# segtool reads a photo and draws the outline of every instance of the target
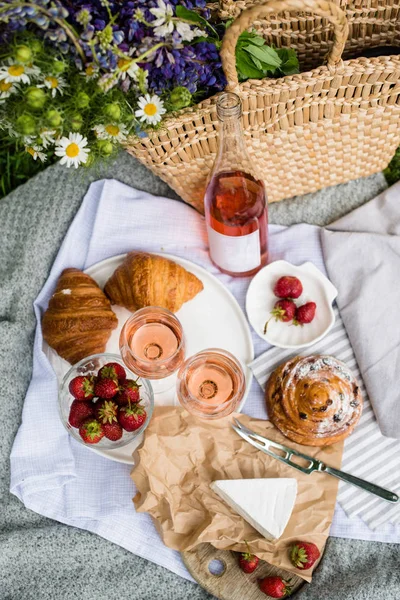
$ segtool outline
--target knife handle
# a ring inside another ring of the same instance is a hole
[[[379,486],[342,471],[328,466],[323,466],[320,470],[346,482],[350,484],[354,485],[387,501],[394,503],[398,502],[399,498],[397,494]]]

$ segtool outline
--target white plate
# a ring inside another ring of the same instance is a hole
[[[236,300],[221,282],[203,268],[187,260],[172,255],[158,253],[179,264],[202,281],[204,288],[195,298],[185,303],[176,314],[182,324],[186,341],[186,358],[206,348],[220,348],[230,351],[241,363],[246,377],[246,390],[238,411],[242,409],[251,385],[252,372],[247,365],[254,359],[254,351],[250,329],[244,314]],[[126,253],[102,261],[85,270],[98,284],[102,289],[114,270],[123,262]],[[140,442],[135,439],[132,443],[114,450],[98,449],[92,446],[88,448],[112,460],[134,465],[132,454]],[[113,309],[118,318],[118,326],[112,333],[106,347],[106,352],[119,354],[119,335],[123,325],[131,313],[122,307],[113,305]],[[45,342],[43,348],[60,381],[70,367],[69,363],[60,358]],[[156,394],[155,405],[172,405],[177,403],[175,387],[161,394]]]
[[[337,290],[329,280],[311,262],[307,262],[300,266],[295,266],[288,262],[282,260],[271,263],[258,272],[251,282],[246,296],[246,309],[248,318],[252,326],[258,335],[270,344],[281,348],[296,349],[311,345],[322,339],[332,327],[335,321],[332,304],[337,295]],[[294,302],[299,306],[310,301],[316,302],[317,307],[315,317],[312,322],[303,326],[297,326],[272,319],[269,323],[267,331],[264,335],[264,327],[266,322],[271,316],[270,312],[278,299],[273,292],[273,288],[277,280],[284,275],[295,276],[301,280],[303,287],[303,294]]]

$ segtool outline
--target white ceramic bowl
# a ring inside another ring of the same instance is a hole
[[[296,349],[312,345],[322,339],[332,327],[335,321],[335,317],[332,304],[337,295],[337,290],[315,265],[310,262],[297,266],[285,261],[281,260],[269,264],[258,272],[251,282],[246,296],[246,309],[248,318],[252,326],[258,335],[271,345],[283,348]],[[294,300],[297,306],[313,301],[317,306],[315,317],[311,323],[299,326],[271,319],[266,333],[264,335],[264,327],[266,322],[271,316],[270,312],[278,299],[273,292],[274,285],[279,278],[286,275],[295,276],[301,280],[303,287],[303,293],[298,299]]]

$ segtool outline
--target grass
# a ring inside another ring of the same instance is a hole
[[[0,139],[0,198],[4,197],[18,186],[27,181],[46,167],[54,162],[56,157],[42,163],[38,160],[34,161],[30,155],[22,147],[17,144],[4,139]],[[400,180],[400,147],[399,147],[387,168],[383,172],[388,184],[391,185]]]
[[[396,152],[388,166],[383,172],[386,179],[389,185],[393,185],[395,183],[400,180],[400,146],[396,151]]]
[[[9,139],[0,139],[0,198],[4,197],[17,187],[41,171],[55,160],[52,160],[42,163],[38,160],[34,161],[31,155],[27,153],[23,147],[14,142],[10,142]]]

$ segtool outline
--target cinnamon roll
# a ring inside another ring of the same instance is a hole
[[[344,439],[352,432],[361,415],[363,402],[359,386],[351,372],[345,364],[331,356],[312,355],[307,357],[296,357],[279,366],[270,376],[266,390],[266,400],[269,419],[286,437],[300,444],[315,446],[323,446],[335,443]]]

